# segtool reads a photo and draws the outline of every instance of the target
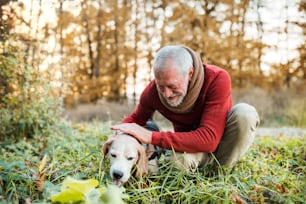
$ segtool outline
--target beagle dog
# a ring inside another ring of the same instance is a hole
[[[103,145],[102,149],[104,157],[107,156],[110,158],[110,175],[113,180],[114,184],[119,186],[128,181],[130,177],[134,167],[136,167],[135,177],[139,177],[148,174],[148,172],[153,173],[157,173],[158,169],[157,158],[158,156],[153,145],[142,145],[138,140],[131,136],[120,131],[116,131],[115,135],[111,135],[108,139]],[[147,127],[150,130],[159,130],[153,128],[151,126]]]
[[[136,176],[144,175],[148,173],[147,165],[147,161],[145,157],[145,149],[136,139],[131,136],[121,133],[117,134],[111,136],[103,145],[102,149],[104,156],[108,155],[110,159],[110,175],[113,180],[115,185],[120,185],[125,182],[130,178],[132,169],[136,165]]]

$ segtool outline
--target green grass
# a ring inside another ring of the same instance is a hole
[[[128,196],[125,202],[132,203],[304,203],[306,199],[306,185],[305,181],[306,167],[306,142],[304,137],[259,137],[250,150],[233,169],[222,168],[212,169],[208,167],[199,169],[196,173],[187,174],[174,168],[171,164],[162,164],[159,175],[151,175],[138,179],[132,178],[125,186],[125,192]],[[112,183],[108,174],[109,163],[107,159],[102,161],[101,147],[110,132],[109,128],[110,124],[94,122],[85,124],[62,123],[51,136],[24,140],[14,143],[1,143],[0,150],[0,203],[25,203],[26,201],[34,203],[50,203],[51,194],[59,191],[63,180],[68,176],[78,179],[88,179],[93,178],[99,181],[101,187]],[[48,155],[44,165],[43,155]]]

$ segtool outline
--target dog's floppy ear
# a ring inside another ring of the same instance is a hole
[[[107,141],[103,144],[102,149],[103,154],[103,158],[106,158],[104,157],[108,154],[110,147],[111,146],[113,141],[114,141],[114,137],[112,136],[110,137],[109,137]]]
[[[136,165],[137,169],[136,170],[136,177],[139,177],[147,174],[148,172],[148,161],[146,155],[145,148],[141,145],[139,144],[138,146],[137,144],[138,158]]]

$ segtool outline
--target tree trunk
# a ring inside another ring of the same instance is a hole
[[[83,12],[82,20],[84,21],[84,25],[87,39],[88,52],[89,56],[90,66],[90,73],[88,73],[89,78],[92,79],[94,75],[95,67],[95,62],[93,54],[92,44],[92,40],[90,34],[89,22],[87,12],[87,0],[83,1],[81,3],[83,11],[82,14]]]

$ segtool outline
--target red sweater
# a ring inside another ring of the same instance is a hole
[[[140,125],[145,125],[146,121],[153,116],[155,111],[159,112],[170,121],[172,122],[175,132],[152,132],[152,144],[167,149],[174,149],[175,151],[192,153],[199,152],[214,152],[218,146],[224,131],[227,115],[232,106],[231,87],[231,82],[229,74],[225,70],[213,65],[204,65],[205,78],[204,83],[199,96],[192,111],[188,113],[179,114],[169,111],[160,101],[154,80],[148,84],[141,95],[139,103],[135,110],[123,120],[123,122],[130,123],[136,123]]]

